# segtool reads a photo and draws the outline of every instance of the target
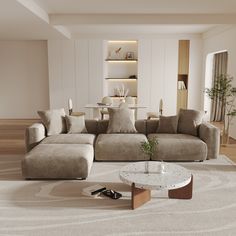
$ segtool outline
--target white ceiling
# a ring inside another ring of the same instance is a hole
[[[110,14],[113,13],[119,14],[124,13],[133,14],[131,13],[141,14],[160,13],[164,14],[185,13],[205,13],[209,14],[216,13],[236,13],[236,0],[34,0],[49,13],[58,14],[96,13]]]
[[[16,1],[14,0],[0,0],[1,7],[0,8],[0,39],[5,40],[16,40],[14,39],[21,40],[26,39],[31,40],[38,39],[61,38],[65,38],[62,34],[52,27],[49,24],[38,17],[31,12]]]
[[[172,34],[200,34],[205,32],[218,25],[224,24],[236,24],[236,0],[137,0],[0,0],[0,39],[38,39],[63,38],[76,37],[82,34]]]

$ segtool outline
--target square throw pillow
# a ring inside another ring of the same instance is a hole
[[[67,116],[65,117],[66,121],[67,133],[73,134],[80,133],[87,133],[87,130],[85,124],[85,120],[84,115],[80,116]]]
[[[65,115],[66,115],[64,109],[62,108],[63,109],[58,109],[42,111],[38,111],[38,115],[39,115],[41,119],[43,124],[45,125],[47,132],[47,136],[55,135],[66,132]]]
[[[178,123],[178,116],[160,116],[158,130],[157,128],[157,133],[164,133],[171,134],[175,134],[177,133]]]
[[[205,113],[203,112],[205,111],[201,111],[186,109],[180,109],[179,115],[178,128],[178,133],[187,134],[195,136],[198,136],[198,128],[200,124],[201,124]]]
[[[135,124],[135,122],[134,111],[128,108],[127,104],[123,103],[122,103],[119,108],[108,108],[109,116],[109,123],[107,131],[107,133],[137,133],[137,131],[134,124]]]

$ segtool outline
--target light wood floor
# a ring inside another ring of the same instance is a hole
[[[25,152],[25,148],[24,135],[26,127],[27,127],[34,123],[38,121],[39,120],[33,119],[16,119],[18,120],[12,119],[0,119],[0,154],[24,154]]]
[[[6,120],[0,119],[0,154],[24,154],[25,152],[24,136],[25,128],[38,121],[39,120],[33,119],[16,119],[18,120],[8,119]],[[221,153],[226,155],[227,156],[236,163],[236,140],[230,139],[230,144],[226,147],[221,147]]]

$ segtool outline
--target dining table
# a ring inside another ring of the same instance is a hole
[[[93,111],[93,119],[97,119],[97,120],[101,119],[101,117],[100,110],[106,108],[119,108],[119,105],[121,104],[109,104],[109,105],[98,103],[100,104],[96,103],[98,104],[87,104],[86,103],[85,108],[90,109],[94,110]],[[147,108],[147,106],[140,104],[127,104],[130,109],[134,109],[135,111],[135,119],[137,119],[137,111],[138,109],[142,109]]]

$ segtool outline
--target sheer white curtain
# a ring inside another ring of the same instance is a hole
[[[214,83],[219,76],[223,74],[227,74],[228,55],[228,52],[224,51],[226,52],[217,53],[214,55],[213,64],[213,85],[214,87]],[[224,119],[225,114],[225,110],[223,105],[221,101],[216,96],[216,98],[212,100],[211,111],[210,121],[223,121]]]

